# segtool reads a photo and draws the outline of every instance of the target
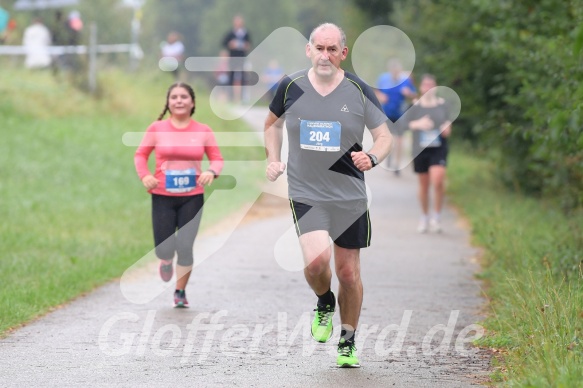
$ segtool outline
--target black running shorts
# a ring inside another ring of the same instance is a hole
[[[436,165],[447,166],[447,148],[443,147],[439,147],[437,148],[427,148],[421,151],[415,158],[413,162],[414,169],[415,173],[427,173],[430,167]]]
[[[327,231],[335,244],[342,248],[353,249],[364,248],[370,246],[371,236],[371,225],[366,200],[356,202],[322,203],[314,204],[310,205],[290,199],[290,205],[296,230],[298,236],[314,231],[321,230]]]

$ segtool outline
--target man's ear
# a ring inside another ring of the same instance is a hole
[[[345,46],[342,51],[342,60],[346,59],[347,57],[348,52],[348,48],[349,47]]]

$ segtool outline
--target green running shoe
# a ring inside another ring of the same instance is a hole
[[[312,323],[311,330],[311,334],[314,339],[319,342],[324,343],[328,341],[331,337],[333,332],[333,325],[332,320],[334,313],[334,308],[330,305],[322,306],[318,305],[314,311],[316,311],[315,316]]]
[[[354,342],[350,341],[347,341],[343,338],[341,338],[338,347],[337,367],[342,368],[359,368],[360,366],[359,361],[355,354],[356,354],[356,348]]]

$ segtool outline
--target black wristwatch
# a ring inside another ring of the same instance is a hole
[[[208,170],[207,168],[207,171],[212,173],[214,176],[214,178],[217,178],[218,176],[218,174],[213,170],[209,168]]]
[[[374,167],[378,165],[378,161],[377,157],[373,154],[367,154],[369,157],[371,161],[372,165],[372,167]]]

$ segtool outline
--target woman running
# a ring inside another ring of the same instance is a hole
[[[190,118],[195,113],[195,95],[193,89],[185,83],[174,83],[168,90],[164,110],[157,120],[151,124],[135,154],[134,160],[137,173],[143,184],[152,197],[152,217],[156,257],[160,258],[159,271],[162,281],[169,282],[173,275],[173,260],[176,253],[176,290],[174,296],[174,307],[188,307],[185,290],[193,265],[193,244],[199,228],[204,200],[204,187],[211,184],[220,173],[223,166],[223,159],[211,128]],[[148,159],[153,150],[155,154],[155,170],[152,175],[148,167]],[[202,159],[206,153],[210,164],[208,169],[202,171]],[[163,119],[167,112],[171,112],[169,118]]]

